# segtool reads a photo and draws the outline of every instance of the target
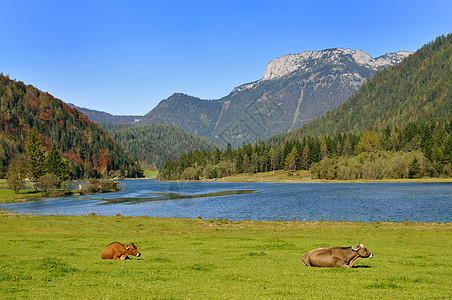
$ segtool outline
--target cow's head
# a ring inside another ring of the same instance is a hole
[[[127,252],[128,250],[129,255],[133,255],[138,257],[142,254],[137,250],[137,248],[133,243],[130,245],[125,245]]]
[[[359,256],[363,257],[364,258],[370,258],[374,255],[361,243],[360,243],[356,246],[352,246],[351,249],[359,254]]]

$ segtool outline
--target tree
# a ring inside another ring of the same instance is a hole
[[[33,181],[45,174],[45,159],[44,152],[42,146],[42,139],[37,130],[33,129],[30,133],[28,137],[27,151],[28,163],[30,171],[30,179]]]
[[[411,163],[409,165],[408,177],[411,178],[419,178],[421,177],[420,170],[420,165],[418,160],[416,156]]]
[[[250,159],[248,155],[248,154],[245,153],[244,157],[243,158],[243,162],[242,167],[243,173],[249,173],[250,171]]]
[[[286,158],[285,163],[285,170],[290,171],[296,171],[297,167],[297,162],[299,154],[298,153],[296,146],[294,146],[291,151]]]
[[[55,144],[53,144],[51,149],[48,155],[47,155],[45,163],[46,167],[46,173],[56,175],[60,180],[60,182],[67,180],[69,172],[68,166],[67,165],[64,161],[62,156],[58,150]]]
[[[270,150],[269,154],[270,156],[270,163],[271,171],[275,171],[277,169],[278,165],[279,155],[279,151],[276,150],[275,147],[271,147]]]
[[[301,160],[300,165],[301,165],[301,169],[306,170],[308,170],[310,166],[311,162],[311,158],[310,149],[307,143],[306,143],[304,148],[302,152]]]
[[[375,152],[379,150],[380,150],[380,143],[379,138],[377,132],[370,130],[371,131],[367,131],[363,132],[361,136],[358,144],[358,148],[360,152]]]
[[[54,190],[59,188],[60,184],[60,179],[57,175],[53,174],[47,174],[40,177],[36,180],[35,186],[40,189],[44,190],[45,197],[50,195],[50,190],[54,189]]]
[[[350,155],[352,151],[352,147],[350,137],[348,134],[343,144],[342,151],[342,155],[346,155],[346,156]]]
[[[7,175],[9,188],[13,190],[17,195],[19,192],[19,190],[25,186],[25,179],[28,175],[28,170],[27,159],[24,154],[16,154],[12,159],[8,167]]]

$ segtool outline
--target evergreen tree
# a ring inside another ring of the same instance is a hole
[[[250,171],[250,159],[247,153],[246,152],[243,158],[243,163],[242,165],[243,173],[249,173]]]
[[[278,167],[279,150],[278,152],[275,148],[276,147],[271,147],[270,150],[269,154],[270,156],[270,165],[271,171],[275,171]]]
[[[308,144],[306,143],[302,153],[300,165],[301,169],[306,170],[308,170],[311,163],[311,159],[310,150]]]
[[[296,146],[294,146],[291,151],[286,158],[285,163],[285,170],[290,171],[296,171],[297,167],[297,162],[299,155]]]
[[[58,150],[55,144],[53,144],[51,149],[49,153],[46,158],[46,173],[56,175],[61,180],[59,181],[64,181],[68,179],[69,171],[69,169],[67,165],[64,161],[62,156]]]
[[[30,133],[28,137],[27,151],[28,163],[30,170],[30,179],[33,181],[45,174],[45,159],[44,152],[42,146],[42,139],[37,130],[33,129]]]

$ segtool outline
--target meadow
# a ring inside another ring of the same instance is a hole
[[[118,299],[122,298],[153,299],[328,299],[336,298],[365,299],[395,298],[400,299],[448,298],[452,293],[452,259],[449,252],[452,245],[451,223],[355,223],[347,222],[243,221],[161,218],[110,216],[42,216],[18,215],[3,211],[0,215],[0,228],[4,251],[0,267],[0,293],[3,299]],[[317,247],[328,246],[351,246],[361,242],[375,255],[370,259],[359,259],[353,269],[320,268],[306,267],[301,262],[302,254]],[[136,244],[142,255],[125,261],[101,260],[100,253],[112,241]]]
[[[40,192],[35,192],[34,190],[30,189],[32,185],[27,185],[27,189],[24,189],[20,190],[18,194],[15,194],[13,190],[9,189],[8,183],[6,179],[0,179],[0,203],[17,202],[27,201],[28,198],[40,197],[43,194]]]

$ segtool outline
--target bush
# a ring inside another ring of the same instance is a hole
[[[55,195],[54,191],[55,191],[60,188],[61,182],[60,178],[56,175],[52,174],[47,174],[40,177],[36,180],[35,185],[36,188],[44,191],[44,195],[47,197],[51,195]]]
[[[93,179],[89,181],[87,186],[80,192],[85,193],[99,193],[116,192],[121,190],[119,183],[111,179]]]
[[[386,179],[420,178],[429,175],[432,169],[429,162],[422,153],[418,151],[406,152],[398,152],[394,153],[386,151],[378,151],[369,153],[365,152],[353,157],[349,157],[343,156],[338,159],[333,159],[323,158],[320,162],[312,164],[310,169],[313,177],[321,179],[337,179],[342,180],[365,179],[369,180]]]

